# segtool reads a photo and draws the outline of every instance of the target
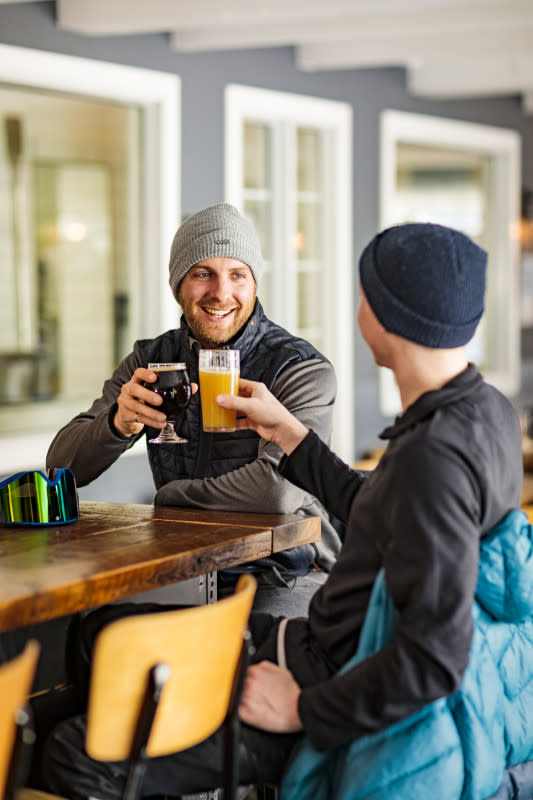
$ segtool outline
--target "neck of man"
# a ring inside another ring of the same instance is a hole
[[[466,347],[462,347],[451,349],[440,349],[428,348],[403,339],[399,339],[398,348],[391,366],[397,382],[400,394],[403,412],[411,405],[424,393],[441,389],[447,383],[467,368],[468,362]]]

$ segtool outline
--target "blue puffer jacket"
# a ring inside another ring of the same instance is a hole
[[[523,511],[512,511],[481,543],[479,576],[473,612],[475,627],[468,666],[460,690],[451,696],[437,700],[415,714],[384,730],[333,750],[319,752],[305,739],[285,775],[281,791],[281,800],[424,800],[482,800],[494,794],[501,786],[506,768],[533,759],[533,529]],[[357,651],[346,670],[381,647],[394,635],[395,616],[382,571],[377,578]]]

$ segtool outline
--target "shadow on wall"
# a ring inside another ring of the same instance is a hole
[[[155,496],[155,489],[147,458],[145,454],[121,457],[108,470],[87,486],[78,488],[79,498],[83,500],[110,502],[137,503],[152,504]]]

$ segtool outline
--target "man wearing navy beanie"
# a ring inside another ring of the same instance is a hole
[[[419,223],[394,226],[377,235],[364,250],[360,260],[360,280],[365,295],[375,315],[386,329],[409,340],[431,348],[455,348],[467,343],[473,336],[484,310],[487,256],[486,252],[463,233],[441,225],[429,223]]]
[[[525,515],[507,513],[520,506],[522,480],[521,434],[518,420],[509,400],[488,383],[468,359],[466,347],[483,315],[487,254],[462,232],[429,222],[391,227],[374,237],[360,257],[359,328],[377,363],[394,371],[402,402],[402,413],[380,434],[388,446],[373,474],[358,473],[339,460],[315,432],[304,425],[260,383],[241,379],[240,397],[219,396],[220,406],[237,409],[240,429],[250,428],[279,446],[285,454],[278,467],[282,476],[316,497],[347,526],[342,550],[325,583],[313,596],[307,617],[268,620],[253,613],[249,624],[257,651],[246,677],[239,712],[242,722],[238,752],[242,783],[281,782],[283,800],[315,798],[397,800],[430,797],[435,800],[493,796],[499,790],[508,764],[533,758],[533,727],[523,722],[533,717],[533,638],[520,631],[507,649],[513,630],[533,615],[530,532]],[[158,768],[148,772],[143,794],[187,794],[221,785],[221,762],[212,759],[214,736],[191,751],[158,759]],[[125,770],[115,763],[112,769],[81,756],[83,741],[78,734],[77,775],[67,786],[58,779],[49,788],[78,800],[86,793],[105,798],[117,796]],[[532,797],[533,769],[518,770],[519,793],[498,793],[497,798]],[[474,601],[482,587],[490,601],[490,613]],[[49,751],[48,769],[57,776],[68,764],[56,765]],[[77,735],[72,725],[62,739]]]

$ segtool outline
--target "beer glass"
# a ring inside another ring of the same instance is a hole
[[[235,431],[236,411],[222,408],[216,404],[215,397],[219,394],[238,394],[240,371],[240,354],[238,350],[199,350],[199,383],[203,425],[203,430],[211,433],[230,432]]]
[[[158,380],[154,383],[144,382],[144,386],[159,395],[163,401],[160,406],[151,406],[167,415],[167,422],[157,437],[148,440],[150,444],[175,444],[184,443],[188,440],[181,437],[175,431],[174,422],[187,407],[191,398],[191,386],[185,363],[178,362],[176,363],[148,363],[148,369],[156,373]]]

